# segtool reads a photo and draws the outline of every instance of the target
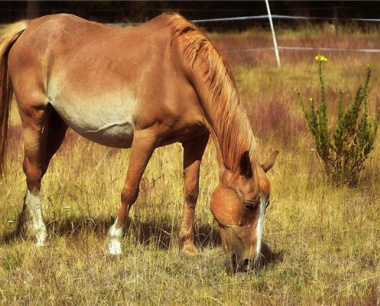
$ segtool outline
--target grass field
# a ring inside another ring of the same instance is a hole
[[[269,175],[272,183],[271,204],[268,208],[264,228],[265,253],[269,262],[262,270],[230,276],[226,274],[218,231],[208,206],[211,193],[217,184],[217,166],[213,143],[208,146],[202,166],[201,187],[196,216],[196,241],[201,251],[198,256],[184,256],[178,252],[177,237],[182,205],[182,147],[178,145],[157,149],[142,180],[140,196],[132,210],[123,242],[124,255],[118,258],[106,256],[106,234],[119,208],[120,191],[125,177],[129,151],[106,148],[89,142],[69,131],[64,144],[52,161],[43,182],[42,197],[49,236],[48,247],[36,249],[32,242],[13,236],[26,187],[22,167],[22,144],[17,111],[13,107],[6,178],[0,185],[0,304],[8,305],[218,305],[376,305],[380,302],[380,139],[368,161],[357,188],[336,188],[326,180],[321,163],[313,150],[313,140],[305,125],[295,91],[299,89],[306,99],[318,96],[317,64],[314,59],[316,52],[287,52],[281,52],[282,69],[277,69],[273,52],[227,53],[231,65],[258,142],[258,153],[263,161],[275,148],[281,151],[276,163]],[[329,60],[324,66],[329,112],[335,112],[338,89],[343,89],[346,95],[354,94],[360,82],[364,80],[366,65],[371,65],[373,73],[369,91],[369,103],[372,110],[380,108],[380,55],[348,52],[325,53]],[[374,30],[362,31],[354,27],[340,28],[338,34],[327,24],[321,28],[312,27],[302,30],[278,30],[279,45],[352,48],[380,48],[380,33]],[[210,34],[211,38],[221,50],[245,49],[271,46],[271,36],[267,31],[255,29],[244,33]]]

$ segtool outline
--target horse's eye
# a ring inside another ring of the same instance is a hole
[[[257,205],[255,203],[249,202],[245,202],[244,204],[244,208],[249,211],[254,211],[256,209]]]

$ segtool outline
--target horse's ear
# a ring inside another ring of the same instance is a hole
[[[242,155],[240,161],[240,174],[248,178],[251,178],[253,174],[252,169],[252,165],[251,163],[249,151],[245,151]]]
[[[279,152],[280,151],[274,151],[266,161],[261,165],[262,169],[266,172],[272,168],[274,164],[276,159]]]

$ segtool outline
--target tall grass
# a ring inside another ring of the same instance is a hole
[[[312,139],[306,128],[294,88],[307,88],[306,97],[319,95],[318,82],[314,77],[316,66],[313,53],[282,53],[283,69],[276,69],[273,53],[228,54],[236,78],[242,100],[245,105],[258,141],[258,154],[263,160],[276,148],[281,152],[274,168],[269,174],[272,184],[271,204],[268,209],[264,227],[265,254],[270,261],[262,270],[229,276],[225,272],[217,228],[208,207],[211,192],[217,183],[217,166],[213,144],[209,144],[201,169],[201,189],[196,214],[196,242],[202,251],[199,255],[188,257],[178,252],[177,235],[182,206],[182,147],[177,145],[158,149],[149,164],[141,184],[141,193],[131,212],[123,245],[125,253],[121,258],[111,258],[105,255],[105,234],[119,207],[119,194],[125,177],[129,154],[129,150],[115,150],[91,143],[69,132],[64,144],[55,157],[43,181],[42,196],[45,220],[48,225],[49,245],[42,249],[36,249],[32,242],[13,236],[25,189],[25,179],[22,172],[22,146],[19,123],[15,109],[10,136],[6,178],[0,185],[0,232],[3,238],[0,247],[0,303],[6,305],[34,304],[55,305],[95,304],[100,305],[120,304],[133,305],[252,305],[379,304],[380,232],[379,228],[380,142],[376,140],[374,152],[360,178],[357,189],[335,188],[324,177],[323,166],[317,158]],[[369,93],[371,108],[378,108],[380,93],[379,84],[380,63],[378,54],[364,55],[348,53],[327,53],[330,65],[326,69],[327,98],[333,97],[335,88],[347,91],[360,81],[363,64],[370,64],[373,72],[372,86]],[[377,32],[359,33],[352,37],[343,33],[336,36],[326,30],[311,31],[306,40],[298,33],[287,30],[279,35],[280,43],[291,41],[300,45],[324,46],[328,43],[341,46],[365,47],[362,42],[375,45],[380,41]],[[251,44],[262,46],[270,45],[270,36],[257,31],[221,36],[212,35],[212,39],[223,50],[243,48]],[[338,105],[327,105],[328,112],[332,112]]]

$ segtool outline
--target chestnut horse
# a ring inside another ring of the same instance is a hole
[[[235,270],[251,269],[260,256],[263,219],[270,192],[270,184],[265,172],[272,167],[277,155],[275,151],[263,165],[257,162],[254,137],[243,106],[240,102],[231,71],[225,61],[202,31],[178,14],[164,14],[138,27],[127,29],[106,26],[70,15],[58,14],[16,23],[5,29],[1,36],[0,55],[0,83],[1,89],[0,112],[1,136],[0,144],[1,170],[3,174],[10,102],[15,94],[21,119],[25,151],[23,166],[27,185],[21,221],[29,236],[34,237],[37,246],[44,246],[47,234],[43,218],[39,193],[42,179],[51,158],[61,145],[68,127],[90,140],[108,146],[131,149],[129,165],[124,186],[121,193],[121,206],[115,222],[109,232],[109,254],[120,254],[123,229],[128,213],[138,196],[140,179],[155,148],[177,142],[183,144],[184,190],[184,205],[179,232],[180,246],[184,253],[195,253],[193,225],[195,207],[198,196],[200,164],[210,133],[215,141],[220,172],[220,181],[212,196],[211,210],[219,226],[223,247]]]

